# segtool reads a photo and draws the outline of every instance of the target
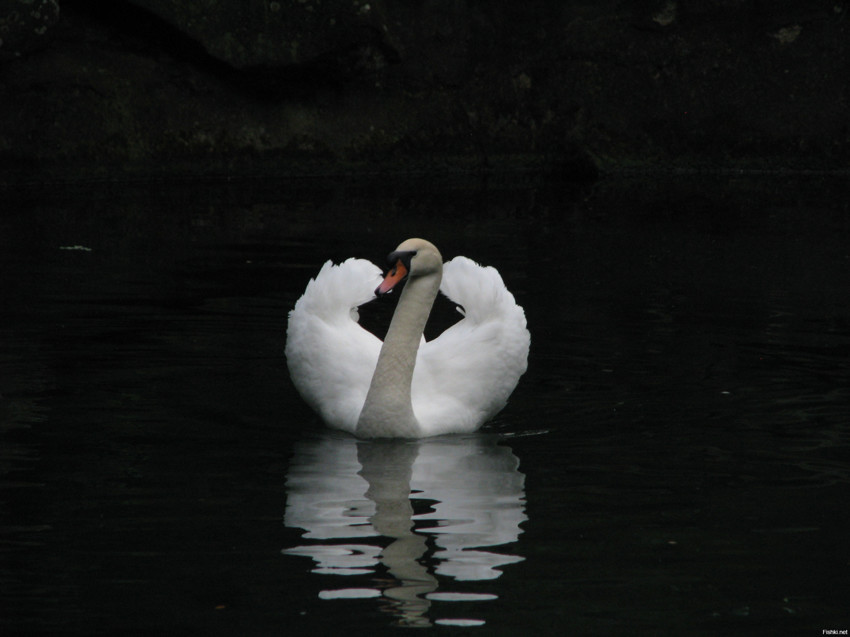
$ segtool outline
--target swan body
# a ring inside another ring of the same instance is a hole
[[[289,314],[286,348],[288,369],[297,391],[328,425],[365,438],[386,437],[418,438],[442,434],[473,432],[500,411],[525,371],[530,342],[524,313],[493,267],[483,267],[463,256],[445,263],[434,245],[422,239],[409,239],[390,255],[391,270],[383,282],[381,270],[369,261],[351,258],[336,266],[328,260]],[[357,307],[390,290],[405,277],[406,281],[384,342],[358,324]],[[462,307],[463,318],[430,342],[423,339],[423,331],[438,291]]]

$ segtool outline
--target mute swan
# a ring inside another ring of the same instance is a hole
[[[422,239],[408,239],[389,255],[390,271],[382,281],[381,269],[366,260],[351,258],[338,265],[326,262],[289,314],[285,353],[290,374],[297,391],[328,425],[365,438],[390,437],[413,438],[474,431],[503,408],[526,368],[530,341],[524,313],[505,286],[498,271],[459,256],[444,264],[436,246]],[[357,307],[389,291],[407,278],[384,342],[359,325]],[[464,318],[431,341],[425,341],[422,333],[439,290],[459,305]]]

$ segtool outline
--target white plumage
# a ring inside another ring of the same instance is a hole
[[[386,344],[358,324],[357,307],[375,298],[377,285],[381,284],[381,270],[363,259],[349,259],[337,266],[327,261],[289,314],[286,354],[290,374],[299,393],[329,426],[365,437],[420,437],[474,431],[501,410],[526,369],[530,341],[525,316],[495,268],[481,266],[462,256],[443,264],[437,248],[422,239],[404,241],[395,254],[406,260],[409,277],[389,330],[396,329],[396,339],[388,335]],[[423,341],[422,330],[438,287],[449,299],[462,306],[464,317],[432,341]],[[363,407],[372,386],[369,409]],[[381,369],[376,372],[380,355]]]

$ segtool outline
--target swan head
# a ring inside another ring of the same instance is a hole
[[[413,238],[402,242],[387,258],[390,268],[389,272],[375,291],[376,296],[386,294],[407,277],[414,278],[422,276],[433,275],[441,276],[443,263],[441,254],[433,244],[423,239]]]

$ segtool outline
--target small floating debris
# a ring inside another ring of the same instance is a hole
[[[75,251],[92,252],[92,249],[88,247],[80,245],[73,245],[71,246],[60,246],[59,249],[69,251]]]

